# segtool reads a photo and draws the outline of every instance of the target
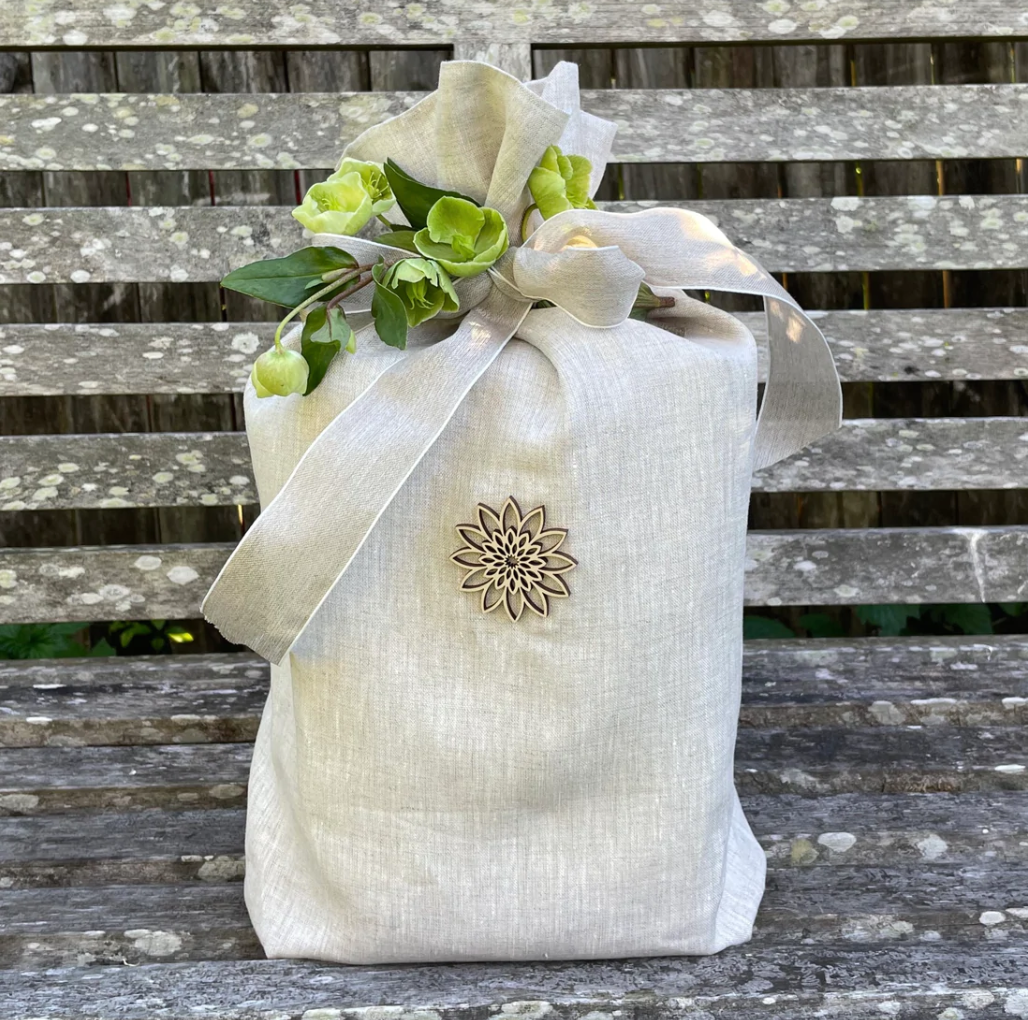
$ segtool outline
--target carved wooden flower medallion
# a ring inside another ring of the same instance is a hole
[[[483,612],[492,612],[502,605],[511,621],[518,621],[526,608],[543,618],[548,616],[550,598],[567,598],[570,592],[564,575],[578,565],[577,561],[559,550],[567,535],[566,529],[547,528],[544,507],[540,505],[525,515],[512,495],[505,502],[499,512],[484,504],[478,504],[477,523],[457,525],[457,530],[465,544],[449,558],[468,571],[461,584],[462,591],[481,592],[480,602]]]

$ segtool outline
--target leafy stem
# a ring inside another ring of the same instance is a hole
[[[275,350],[282,351],[281,335],[285,326],[302,311],[321,300],[327,295],[340,287],[344,287],[347,283],[360,276],[371,268],[370,264],[357,267],[346,271],[296,306],[284,317],[277,327],[274,337]]]

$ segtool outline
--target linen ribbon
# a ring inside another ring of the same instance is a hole
[[[822,334],[783,288],[704,216],[671,207],[627,214],[573,209],[550,218],[485,274],[460,282],[462,322],[448,339],[412,351],[386,371],[323,430],[229,558],[203,603],[203,613],[230,641],[245,644],[275,664],[282,660],[360,549],[389,504],[450,421],[465,396],[515,334],[537,300],[549,301],[586,326],[613,328],[628,318],[641,281],[656,289],[728,291],[762,296],[767,317],[769,372],[754,441],[754,469],[774,464],[839,426],[842,394],[830,350]],[[366,132],[348,147],[345,154],[378,161],[401,153],[405,169],[417,178],[455,189],[500,210],[515,241],[527,203],[525,181],[548,144],[592,159],[594,191],[609,153],[613,126],[579,110],[576,66],[559,64],[547,79],[523,84],[484,63],[455,62],[443,65],[439,90],[405,113]],[[343,246],[363,263],[382,257],[390,264],[411,253],[363,239],[318,234],[313,243]]]

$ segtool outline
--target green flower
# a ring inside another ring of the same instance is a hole
[[[376,276],[378,284],[394,294],[401,300],[409,327],[413,327],[443,311],[454,312],[459,309],[459,301],[447,272],[443,267],[425,258],[409,258],[397,262]]]
[[[292,215],[313,233],[327,233],[345,235],[353,235],[362,229],[373,216],[374,202],[359,171],[350,171],[343,174],[334,174],[326,181],[312,186],[308,191],[302,204],[293,210]]]
[[[444,196],[435,202],[428,213],[425,227],[414,234],[414,243],[421,254],[440,263],[448,273],[460,277],[470,277],[485,271],[506,251],[509,242],[506,223],[498,211],[489,207],[480,208],[472,202],[453,196]]]
[[[286,348],[273,348],[258,357],[251,372],[251,379],[258,397],[265,397],[274,395],[285,396],[295,393],[303,394],[307,388],[309,369],[307,362],[299,352]]]
[[[573,208],[597,208],[588,194],[592,164],[587,158],[575,155],[565,156],[557,145],[551,145],[546,150],[539,164],[529,176],[528,185],[533,200],[544,220]]]
[[[389,210],[395,203],[394,195],[381,165],[371,162],[362,161],[350,158],[344,158],[337,169],[325,182],[330,183],[341,179],[350,173],[356,172],[360,175],[363,186],[372,202],[372,215],[377,216]]]

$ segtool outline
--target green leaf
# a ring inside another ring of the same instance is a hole
[[[342,309],[336,305],[326,314],[326,306],[320,304],[309,312],[304,323],[301,338],[301,353],[309,366],[308,379],[305,395],[310,394],[322,381],[332,361],[344,345],[349,345],[353,333]]]
[[[417,255],[418,251],[414,243],[414,231],[409,229],[401,228],[395,230],[383,233],[374,237],[374,240],[379,243],[389,245],[409,251]]]
[[[301,249],[282,258],[262,260],[242,267],[229,273],[222,281],[222,287],[290,308],[296,307],[309,296],[308,290],[320,282],[323,274],[340,269],[354,269],[359,263],[341,248],[312,246]]]
[[[744,639],[750,640],[757,639],[772,639],[791,638],[796,636],[793,630],[780,621],[775,619],[753,615],[745,615],[743,621]]]
[[[876,628],[879,636],[898,636],[906,630],[910,619],[919,619],[922,614],[922,607],[918,605],[866,605],[857,607],[856,612],[857,618],[867,625]]]
[[[1028,608],[1028,603],[1024,602],[1014,602],[1010,603],[998,603],[999,607],[1002,612],[1009,617],[1017,617],[1023,614]]]
[[[970,635],[981,634],[985,635],[993,633],[991,613],[987,605],[979,604],[960,604],[936,606],[932,615],[937,615],[940,621],[957,632]]]
[[[379,281],[387,268],[383,262],[379,262],[372,269],[375,291],[371,305],[376,331],[382,341],[388,345],[402,350],[406,348],[408,323],[405,309],[399,296],[386,288]]]
[[[84,629],[86,625],[79,623],[65,624],[28,624],[0,626],[0,659],[24,659],[84,656],[87,650],[76,638]]]
[[[113,656],[117,654],[116,650],[110,644],[106,638],[102,638],[92,646],[87,654],[91,657],[100,657]]]
[[[415,179],[408,174],[392,160],[388,158],[384,165],[384,170],[397,203],[407,219],[411,228],[416,231],[425,228],[429,211],[438,199],[448,196],[460,198],[477,205],[471,198],[458,192],[431,187]]]
[[[798,622],[808,633],[811,638],[844,637],[845,633],[839,621],[825,613],[808,613],[800,616]]]

